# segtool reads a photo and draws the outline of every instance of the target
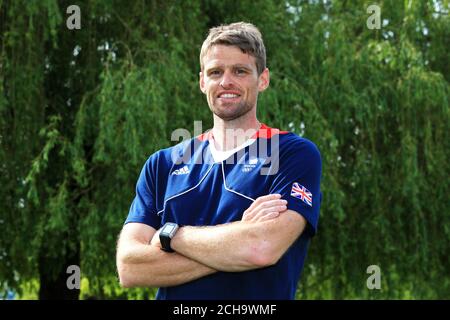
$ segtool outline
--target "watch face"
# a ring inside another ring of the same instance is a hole
[[[175,227],[174,225],[170,224],[171,225],[166,225],[164,229],[163,230],[164,233],[170,234],[173,230]]]

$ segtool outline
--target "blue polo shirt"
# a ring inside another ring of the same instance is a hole
[[[241,220],[244,211],[260,196],[278,193],[288,202],[287,207],[302,215],[307,221],[306,229],[275,265],[263,268],[241,272],[220,272],[177,286],[159,288],[156,299],[225,299],[294,299],[298,281],[302,271],[310,238],[316,233],[321,201],[320,181],[321,175],[321,158],[317,147],[310,141],[290,132],[282,131],[262,125],[256,135],[245,144],[227,155],[219,154],[214,147],[212,133],[208,132],[176,146],[158,151],[149,157],[140,174],[136,188],[136,194],[125,223],[134,222],[143,223],[158,229],[167,222],[174,222],[180,225],[201,226],[216,225]]]

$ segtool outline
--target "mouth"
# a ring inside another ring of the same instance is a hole
[[[237,92],[234,92],[229,91],[225,92],[222,92],[217,95],[217,98],[222,101],[225,102],[234,102],[234,101],[239,99],[241,95]]]

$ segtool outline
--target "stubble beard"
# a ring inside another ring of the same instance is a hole
[[[235,108],[235,111],[231,113],[226,109],[228,108],[226,105],[221,107],[217,107],[214,105],[210,105],[210,108],[213,113],[218,117],[225,121],[232,121],[241,117],[245,115],[252,110],[253,106],[248,103],[245,101],[240,101],[237,107],[230,106],[229,108]]]

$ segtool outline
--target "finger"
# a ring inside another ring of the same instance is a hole
[[[270,214],[274,212],[278,212],[277,213],[285,211],[287,208],[287,206],[285,205],[278,205],[280,206],[275,206],[268,208],[263,209],[259,211],[253,216],[252,220],[257,220],[266,215]]]
[[[243,215],[241,220],[244,221],[249,221],[254,217],[255,211],[246,210]]]
[[[266,201],[278,199],[282,198],[280,194],[270,194],[268,195],[262,196],[257,198],[253,203],[252,205],[256,204],[256,205]]]
[[[274,211],[276,212],[271,212],[267,214],[260,216],[257,221],[259,222],[266,221],[268,220],[277,218],[280,214],[281,213]]]
[[[159,241],[159,238],[160,230],[157,230],[153,236],[150,240],[149,244],[154,244]]]
[[[283,199],[278,199],[280,200],[274,200],[266,201],[258,205],[254,210],[259,210],[257,211],[264,209],[273,207],[283,205],[287,205],[287,201]]]
[[[258,216],[264,215],[273,211],[278,211],[285,210],[286,206],[286,203],[280,202],[274,202],[269,205],[261,205],[254,209],[252,213],[253,218],[256,217],[260,217]]]
[[[248,209],[244,212],[242,220],[251,220],[257,212],[263,209],[264,208],[279,205],[286,204],[287,202],[286,200],[280,199],[282,195],[278,194],[271,194],[269,195],[268,195],[257,198]]]

